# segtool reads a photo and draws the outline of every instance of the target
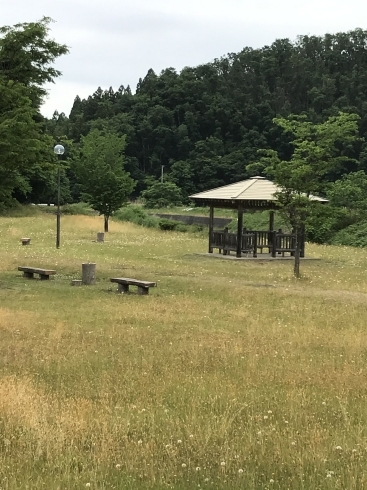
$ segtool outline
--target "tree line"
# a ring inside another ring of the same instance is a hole
[[[85,100],[76,97],[69,118],[57,114],[49,125],[49,131],[56,131],[57,125],[74,143],[94,128],[110,130],[126,137],[126,167],[137,182],[136,194],[145,188],[147,178],[159,179],[162,164],[166,175],[179,186],[185,196],[193,192],[234,182],[249,177],[247,166],[258,159],[258,150],[272,149],[287,159],[293,150],[288,136],[272,121],[277,117],[287,117],[292,114],[306,115],[308,121],[318,124],[341,112],[359,114],[359,134],[364,140],[367,129],[367,31],[359,30],[320,37],[302,36],[292,43],[289,39],[277,40],[272,45],[257,49],[246,48],[238,54],[230,54],[207,64],[192,68],[186,67],[179,74],[171,67],[156,75],[152,69],[139,81],[134,94],[128,87],[121,86],[116,92],[99,88]],[[349,150],[352,157],[361,164],[341,166],[324,178],[328,181],[338,180],[344,173],[367,168],[367,144],[363,141]]]
[[[55,168],[50,150],[53,143],[60,142],[67,148],[62,176],[62,195],[64,201],[77,201],[91,195],[92,183],[88,188],[88,160],[85,155],[93,146],[93,139],[113,138],[120,153],[110,173],[101,165],[99,169],[94,168],[94,175],[113,174],[127,182],[121,186],[134,197],[170,194],[173,200],[185,201],[191,193],[239,181],[258,173],[276,178],[281,185],[296,161],[306,161],[309,166],[297,182],[308,176],[319,193],[329,196],[333,207],[332,217],[323,215],[322,220],[331,220],[336,228],[352,224],[364,216],[365,205],[363,190],[366,182],[367,158],[367,31],[357,29],[349,32],[316,36],[299,36],[295,41],[280,39],[260,49],[244,48],[240,53],[232,53],[197,67],[187,67],[179,72],[170,67],[157,74],[151,69],[140,79],[135,91],[122,85],[117,91],[98,89],[86,99],[76,96],[69,116],[56,112],[50,120],[41,117],[39,110],[44,92],[43,83],[54,79],[60,74],[49,65],[56,57],[67,53],[67,47],[48,40],[49,18],[36,23],[2,28],[0,43],[0,90],[5,94],[0,103],[0,121],[9,121],[9,114],[20,108],[32,124],[22,123],[39,135],[38,139],[29,134],[30,150],[24,158],[20,123],[14,112],[14,127],[6,123],[8,137],[0,137],[0,154],[5,165],[0,171],[0,202],[5,203],[12,199],[37,202],[53,200],[55,195]],[[36,64],[27,58],[29,51],[25,48],[31,31],[35,41],[42,39],[48,41],[46,62]],[[311,237],[317,241],[327,240],[327,234],[310,223]],[[334,129],[332,141],[314,136],[327,128],[330,123]],[[5,153],[11,132],[20,151]],[[299,135],[306,134],[310,144],[305,148],[299,144]],[[346,196],[341,206],[336,189]],[[326,165],[325,154],[328,143],[330,156]],[[31,69],[22,71],[25,59]],[[23,77],[40,67],[28,80]],[[14,47],[18,48],[19,56],[11,54]],[[92,159],[103,162],[100,153]],[[161,183],[162,171],[167,188]]]

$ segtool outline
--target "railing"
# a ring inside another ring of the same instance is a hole
[[[241,252],[252,255],[256,258],[260,250],[261,254],[266,253],[270,254],[274,257],[287,254],[294,255],[296,248],[296,234],[285,233],[281,230],[275,231],[262,231],[248,230],[244,229],[241,238]],[[218,248],[220,253],[223,251],[224,256],[228,254],[232,251],[237,251],[237,234],[228,232],[228,227],[222,231],[216,230],[212,231],[210,239],[210,249]],[[300,236],[300,256],[304,258],[304,238]]]

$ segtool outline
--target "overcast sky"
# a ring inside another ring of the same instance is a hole
[[[100,86],[104,89],[130,85],[133,92],[140,77],[144,77],[151,67],[158,74],[163,68],[174,67],[179,71],[186,66],[196,66],[232,52],[238,52],[246,46],[257,48],[271,43],[278,38],[296,39],[297,35],[321,35],[360,28],[367,29],[367,0],[276,0],[70,0],[3,0],[0,15],[1,26],[24,22],[34,22],[45,16],[53,18],[50,36],[58,42],[69,46],[71,52],[57,60],[56,67],[63,73],[49,89],[49,96],[42,109],[44,115],[50,118],[55,110],[69,115],[75,96],[88,97]]]

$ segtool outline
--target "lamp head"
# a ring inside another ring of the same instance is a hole
[[[64,146],[63,146],[59,144],[54,147],[54,153],[58,155],[63,155],[65,150]]]

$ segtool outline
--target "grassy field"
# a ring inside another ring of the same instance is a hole
[[[112,221],[104,245],[93,241],[102,227],[101,217],[69,216],[62,218],[61,250],[55,250],[55,216],[46,214],[27,218],[0,218],[0,489],[195,489],[367,489],[367,252],[360,249],[313,246],[307,248],[308,255],[323,259],[301,263],[302,279],[292,279],[292,262],[262,263],[217,260],[194,254],[207,251],[206,239],[198,235],[158,231]],[[109,277],[125,276],[158,281],[158,286],[148,296],[118,295]],[[57,269],[57,275],[49,281],[27,280],[17,271],[17,265],[31,265]],[[71,288],[70,281],[81,276],[81,264],[88,261],[97,263],[97,285]],[[32,237],[31,246],[21,246],[20,237]]]

